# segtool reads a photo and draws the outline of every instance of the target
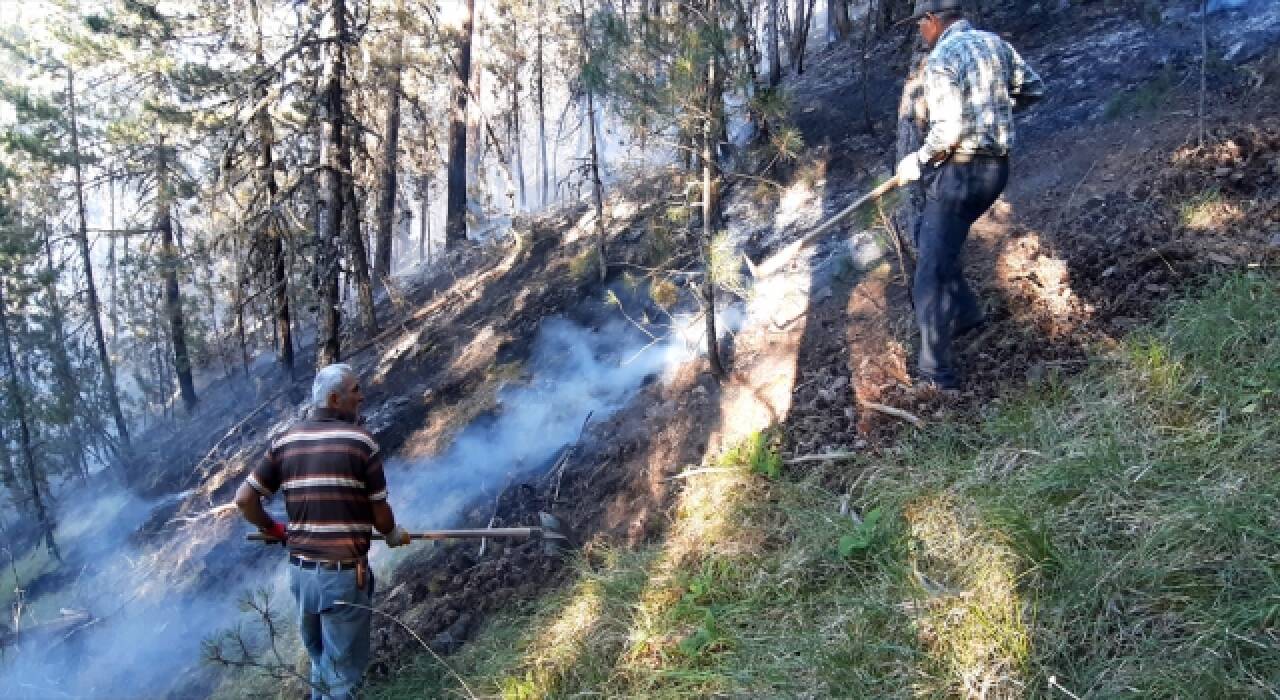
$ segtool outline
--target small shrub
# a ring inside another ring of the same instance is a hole
[[[771,479],[778,479],[782,473],[783,463],[778,446],[779,438],[777,428],[755,433],[737,445],[725,452],[720,461],[724,466],[742,466],[748,468],[750,472]]]
[[[714,283],[720,287],[742,298],[747,298],[748,291],[742,269],[743,265],[741,257],[727,232],[720,232],[715,235],[711,243],[709,253],[709,269]]]
[[[598,273],[598,255],[595,246],[590,246],[571,260],[569,264],[570,277],[578,284],[583,284],[593,279]]]
[[[1178,209],[1180,223],[1186,227],[1199,230],[1212,229],[1226,222],[1232,214],[1230,205],[1225,202],[1221,192],[1217,187],[1210,187],[1187,200],[1180,205]]]
[[[674,238],[671,229],[665,226],[651,226],[648,234],[644,239],[644,258],[647,264],[654,266],[660,266],[671,258],[676,248]],[[687,219],[687,209],[673,207],[667,211],[669,219],[674,209],[683,212],[683,216]]]
[[[649,290],[649,295],[654,304],[665,310],[669,310],[677,303],[679,294],[679,289],[677,285],[669,279],[664,277],[658,279],[651,284]]]

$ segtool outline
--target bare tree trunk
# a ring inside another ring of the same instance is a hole
[[[354,180],[348,173],[353,172],[350,154],[350,142],[348,140],[346,154],[342,160],[343,169],[344,227],[349,254],[350,271],[349,276],[355,287],[361,327],[367,332],[376,334],[377,328],[373,291],[368,256],[359,216],[359,209],[356,197]]]
[[[827,0],[828,22],[832,35],[829,39],[829,44],[847,39],[852,30],[852,24],[849,12],[848,0]]]
[[[863,38],[861,47],[860,68],[861,97],[863,105],[864,128],[866,132],[870,134],[874,133],[875,127],[871,112],[871,108],[869,96],[870,70],[869,62],[871,51],[874,26],[872,9],[869,5],[866,14]]]
[[[109,237],[108,260],[109,285],[111,298],[108,310],[108,315],[111,326],[111,338],[110,347],[112,351],[116,351],[119,341],[119,330],[118,277],[116,249],[116,236]],[[108,178],[109,218],[108,226],[112,230],[116,229],[115,195],[114,182],[113,178]]]
[[[429,262],[430,248],[430,176],[424,173],[419,180],[419,196],[421,211],[419,223],[419,260]]]
[[[374,263],[374,279],[376,284],[383,285],[391,272],[393,233],[393,225],[397,188],[398,149],[400,121],[401,78],[404,60],[404,36],[401,25],[404,9],[403,0],[396,0],[396,29],[390,54],[392,63],[388,68],[389,72],[386,98],[385,117],[386,133],[383,140],[382,173],[378,204],[375,217],[376,225],[376,255]]]
[[[450,116],[448,177],[447,190],[445,242],[447,247],[454,247],[467,241],[467,117],[468,89],[471,76],[471,61],[475,0],[466,0],[462,26],[455,59],[457,73],[454,77],[453,94],[453,104]]]
[[[263,237],[261,249],[267,253],[268,279],[272,288],[270,296],[273,309],[277,359],[292,377],[294,370],[294,351],[291,324],[291,310],[286,259],[284,248],[284,227],[276,225],[279,220],[276,208],[280,205],[278,186],[274,176],[274,131],[269,114],[264,103],[268,94],[266,82],[258,82],[253,92],[259,111],[254,117],[259,145],[258,174],[259,185],[267,192],[267,215],[258,234]],[[259,15],[258,0],[252,0],[249,5],[255,26],[255,65],[260,69],[266,65],[262,44],[262,29]],[[238,323],[243,353],[243,308],[238,308]]]
[[[192,375],[190,358],[185,335],[185,319],[178,277],[179,260],[174,240],[172,213],[172,194],[168,161],[168,149],[162,137],[156,147],[157,209],[156,226],[160,234],[161,252],[161,269],[164,280],[164,304],[169,323],[174,357],[174,368],[184,406],[188,414],[193,413],[198,402]]]
[[[715,284],[712,272],[712,246],[718,214],[719,199],[718,192],[719,167],[716,156],[715,139],[720,129],[716,123],[721,108],[718,104],[722,98],[721,78],[718,74],[718,55],[714,50],[708,61],[705,112],[703,123],[701,160],[703,177],[702,196],[703,231],[701,246],[703,251],[704,272],[702,289],[709,363],[712,374],[719,380],[726,376],[718,348],[718,334],[716,325]],[[717,1],[711,0],[708,13],[711,18],[718,18]]]
[[[512,154],[512,159],[517,188],[517,198],[518,210],[523,211],[527,206],[527,197],[521,131],[520,109],[518,81],[513,81],[511,91],[511,136],[509,148]]]
[[[79,245],[86,282],[86,303],[103,374],[103,389],[116,426],[118,439],[123,453],[127,455],[130,445],[129,431],[122,411],[116,386],[114,366],[106,343],[101,320],[100,305],[93,273],[92,258],[88,237],[78,123],[74,84],[74,73],[68,68],[67,75],[67,96],[78,220],[77,241]]]
[[[766,53],[769,66],[768,73],[768,87],[775,87],[781,82],[781,59],[779,41],[779,32],[778,3],[785,0],[768,0],[766,35]]]
[[[329,11],[324,21],[327,26],[321,34],[338,37],[337,41],[328,43],[323,49],[327,54],[324,67],[322,102],[324,109],[320,150],[319,224],[317,241],[318,295],[320,306],[316,366],[320,368],[339,361],[341,354],[341,322],[339,278],[339,252],[342,235],[345,198],[342,161],[346,149],[344,135],[344,102],[342,81],[345,70],[346,17],[344,0],[331,0]]]
[[[584,82],[582,87],[586,97],[588,142],[589,146],[589,172],[592,184],[592,196],[595,215],[596,247],[599,281],[604,282],[607,276],[605,229],[603,205],[603,191],[599,168],[599,161],[596,131],[596,116],[593,89]],[[587,27],[588,19],[586,13],[585,0],[579,0],[580,18],[580,36],[582,56],[580,66],[580,74],[585,74],[591,51]]]
[[[53,334],[50,350],[53,362],[54,373],[58,388],[58,400],[59,410],[66,419],[71,451],[81,477],[87,480],[88,470],[85,458],[86,442],[82,432],[79,412],[80,388],[67,351],[69,345],[65,330],[65,317],[58,292],[58,273],[52,253],[49,226],[46,219],[41,226],[46,262],[45,289],[48,302]]]
[[[537,52],[535,79],[536,83],[536,96],[538,115],[538,133],[540,152],[540,200],[543,207],[547,206],[550,200],[549,166],[547,152],[547,145],[544,84],[545,61],[544,56],[544,34],[543,27],[545,11],[544,0],[538,0],[537,35],[536,34]]]
[[[50,553],[61,563],[62,559],[55,538],[56,525],[47,506],[43,492],[43,482],[38,473],[28,420],[25,401],[18,380],[18,369],[14,357],[11,339],[9,335],[4,285],[0,282],[0,342],[3,346],[9,379],[9,391],[10,401],[19,424],[19,443],[22,453],[31,500],[43,532],[46,546]]]
[[[805,51],[816,0],[795,0],[795,20],[792,32],[792,42],[790,47],[790,58],[792,67],[797,75],[803,74]]]
[[[249,356],[245,331],[245,302],[243,290],[247,276],[236,238],[231,236],[232,255],[235,262],[235,268],[236,282],[233,286],[232,299],[235,309],[235,324],[238,342],[240,350],[242,367],[245,378],[250,377],[249,364]],[[286,325],[286,333],[289,326]]]

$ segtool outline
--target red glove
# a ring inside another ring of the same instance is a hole
[[[273,539],[277,540],[282,544],[286,544],[288,536],[286,526],[278,522],[273,522],[271,526],[262,530],[263,534]]]

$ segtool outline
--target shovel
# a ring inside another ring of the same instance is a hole
[[[486,538],[503,539],[531,539],[568,540],[564,535],[541,527],[513,527],[515,528],[469,529],[453,529],[431,530],[409,533],[410,540],[482,539]],[[246,536],[246,540],[273,544],[281,542],[265,533],[252,533]],[[384,535],[375,532],[370,538],[374,540],[385,540]]]
[[[568,538],[556,529],[559,524],[558,519],[543,512],[540,516],[543,526],[495,528],[449,529],[430,530],[409,533],[410,540],[482,539],[539,539],[550,542],[567,543]],[[264,533],[259,532],[248,534],[246,540],[270,544],[275,544],[281,541]],[[374,540],[385,540],[384,535],[375,532],[370,538]]]
[[[886,195],[901,185],[896,175],[861,197],[787,247],[759,268],[755,276],[766,275],[786,265],[803,249],[822,237],[851,216],[861,207]],[[901,250],[900,242],[895,241],[895,245]]]

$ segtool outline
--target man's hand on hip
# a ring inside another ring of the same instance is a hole
[[[897,167],[896,176],[900,184],[905,184],[918,181],[922,178],[921,164],[919,158],[918,153],[912,152],[902,159]]]
[[[386,545],[392,548],[409,544],[411,540],[410,534],[401,526],[396,526],[392,531],[384,536]]]

